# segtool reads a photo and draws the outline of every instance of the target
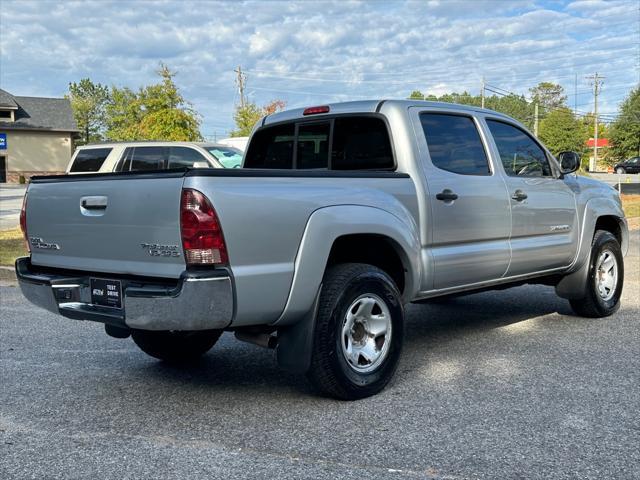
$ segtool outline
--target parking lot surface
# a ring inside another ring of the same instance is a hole
[[[573,316],[567,302],[556,297],[552,287],[528,286],[408,307],[405,352],[395,379],[380,395],[357,402],[341,402],[314,396],[305,379],[280,372],[270,351],[235,341],[229,333],[196,365],[180,368],[168,366],[142,354],[131,341],[108,338],[99,324],[62,319],[29,306],[14,286],[1,287],[0,342],[0,478],[177,478],[295,478],[562,479],[640,479],[640,244],[636,229],[626,263],[626,282],[621,311],[607,319],[586,319]]]

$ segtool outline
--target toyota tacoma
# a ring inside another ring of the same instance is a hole
[[[131,339],[147,354],[166,361],[183,362],[206,353],[224,331],[234,331],[237,338],[274,349],[280,367],[306,375],[320,393],[342,399],[358,399],[380,392],[392,377],[403,349],[404,305],[440,297],[531,283],[551,284],[580,317],[606,317],[619,309],[628,232],[618,193],[606,184],[576,175],[580,156],[565,151],[556,158],[518,122],[498,112],[466,106],[407,100],[383,100],[340,103],[274,113],[262,119],[253,130],[241,169],[181,169],[32,178],[26,195],[20,220],[31,254],[15,262],[22,294],[32,303],[64,317],[101,322],[110,336]]]

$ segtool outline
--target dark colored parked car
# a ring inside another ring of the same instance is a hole
[[[616,173],[620,174],[631,173],[640,173],[640,157],[633,157],[626,160],[615,165],[614,169]]]

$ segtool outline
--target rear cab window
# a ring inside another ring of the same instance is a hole
[[[343,115],[335,117],[309,120],[303,119],[263,128],[257,131],[251,140],[244,162],[243,168],[272,169],[378,170],[395,170],[395,163],[387,125],[381,117],[372,115]]]
[[[113,148],[86,148],[82,149],[79,149],[77,154],[69,171],[75,173],[86,172],[98,172],[102,166],[107,157],[111,152]]]

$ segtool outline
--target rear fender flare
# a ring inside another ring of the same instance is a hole
[[[312,307],[324,274],[333,244],[337,238],[352,234],[374,234],[386,237],[391,240],[406,270],[403,300],[406,304],[414,298],[420,283],[420,241],[415,223],[409,214],[403,220],[381,208],[353,205],[343,205],[322,208],[315,211],[309,218],[295,259],[294,275],[287,302],[279,319],[275,322],[276,326],[291,324],[304,317]]]

